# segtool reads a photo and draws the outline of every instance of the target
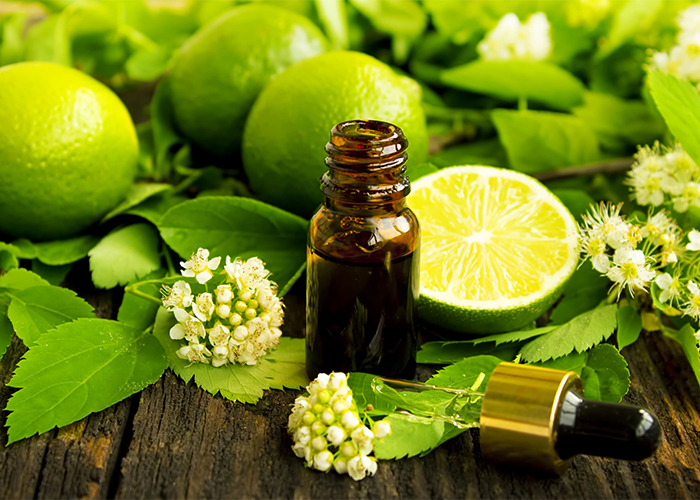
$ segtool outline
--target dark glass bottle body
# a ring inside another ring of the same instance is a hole
[[[399,128],[387,123],[372,121],[343,122],[332,129],[330,142],[326,146],[328,171],[320,181],[326,200],[311,219],[307,255],[306,369],[312,380],[319,373],[359,371],[394,377],[414,378],[417,341],[412,313],[419,293],[419,251],[420,231],[417,219],[405,203],[411,187],[405,172],[407,141]]]

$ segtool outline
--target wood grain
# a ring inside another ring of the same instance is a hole
[[[291,440],[285,431],[289,408],[299,391],[270,391],[257,405],[243,405],[203,392],[192,383],[186,384],[169,371],[159,381],[132,398],[74,424],[4,447],[7,438],[4,429],[0,434],[0,498],[220,498],[365,498],[700,498],[700,419],[693,405],[700,401],[700,389],[679,346],[660,334],[644,333],[638,342],[622,351],[630,364],[632,387],[625,401],[650,408],[661,421],[665,439],[655,457],[642,463],[615,461],[593,457],[577,457],[569,471],[559,478],[511,469],[483,461],[480,451],[478,430],[472,430],[447,443],[426,457],[382,462],[375,478],[357,482],[334,473],[325,474],[304,468],[291,451]],[[16,337],[0,363],[0,408],[4,408],[12,390],[5,385],[25,349]],[[287,298],[287,334],[303,335],[303,287],[297,286]],[[105,294],[90,298],[101,317],[111,317],[111,295]]]

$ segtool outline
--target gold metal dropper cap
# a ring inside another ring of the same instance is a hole
[[[583,395],[582,383],[578,375],[572,371],[564,371],[504,362],[499,364],[493,372],[487,385],[482,405],[480,420],[480,439],[482,452],[486,459],[542,470],[559,474],[565,471],[572,460],[562,460],[558,455],[555,448],[561,403],[569,390],[574,389]]]

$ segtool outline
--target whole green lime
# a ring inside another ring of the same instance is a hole
[[[18,237],[37,239],[57,239],[71,236],[87,228],[123,200],[135,177],[138,157],[138,141],[132,121],[124,105],[112,91],[91,77],[77,70],[49,63],[33,62],[15,64],[0,68],[0,191],[0,231]]]
[[[246,118],[258,94],[273,77],[296,62],[327,51],[327,42],[323,34],[309,19],[284,9],[265,4],[250,4],[235,8],[194,35],[181,49],[174,64],[170,79],[174,114],[178,126],[184,135],[207,151],[218,156],[228,156],[239,150]]]
[[[427,156],[428,140],[424,113],[421,106],[421,94],[419,85],[409,78],[397,75],[386,65],[370,56],[355,52],[338,51],[325,54],[303,61],[289,68],[266,87],[256,102],[247,121],[243,141],[243,158],[245,170],[253,189],[263,200],[303,216],[309,216],[323,199],[319,186],[319,177],[326,171],[324,146],[328,140],[331,128],[339,122],[357,119],[369,119],[389,122],[401,127],[409,142],[409,166],[424,162]]]

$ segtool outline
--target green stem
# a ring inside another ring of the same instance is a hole
[[[527,111],[527,97],[525,96],[520,96],[518,100],[518,110],[521,111]]]
[[[135,287],[141,284],[144,284],[144,282],[138,284],[127,286],[124,291],[144,299],[162,305],[162,301],[152,296],[138,290]]]

